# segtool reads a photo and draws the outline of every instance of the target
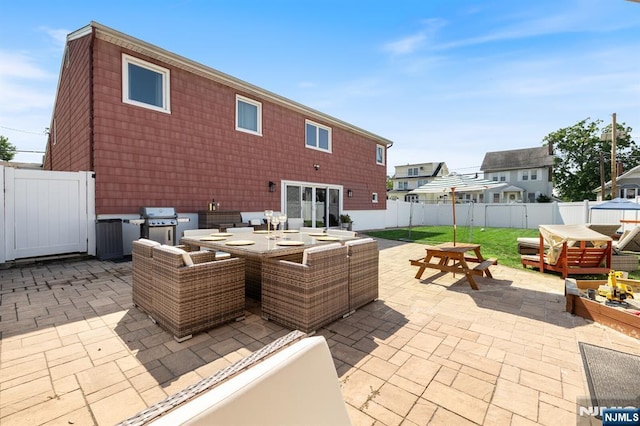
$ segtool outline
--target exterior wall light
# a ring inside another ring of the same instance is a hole
[[[347,197],[350,198],[353,196],[353,191],[350,189],[348,189],[347,192]]]
[[[318,171],[320,167],[321,166],[317,163],[314,163],[313,166],[316,171]]]
[[[273,182],[271,181],[270,180],[268,185],[269,187],[269,192],[275,192],[276,184]]]

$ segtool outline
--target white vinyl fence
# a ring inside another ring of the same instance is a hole
[[[0,264],[18,259],[74,253],[96,254],[95,182],[92,172],[58,172],[23,169],[0,166],[0,188],[4,189],[2,196],[3,207],[0,217]],[[637,211],[593,210],[589,208],[601,203],[584,201],[574,203],[456,204],[456,222],[458,227],[498,227],[535,229],[541,224],[620,223],[621,219],[636,221],[640,219]],[[354,230],[366,230],[404,227],[453,225],[453,210],[451,204],[427,204],[411,203],[398,200],[387,200],[387,210],[363,210],[342,212],[351,215]],[[123,254],[130,254],[131,241],[139,237],[139,226],[123,225]],[[197,226],[197,214],[193,213],[188,227],[180,227],[177,232]],[[135,215],[109,215],[103,218],[135,218]],[[632,222],[621,225],[623,229],[637,225]]]
[[[496,204],[472,203],[456,204],[456,223],[458,227],[493,227],[537,229],[540,224],[577,224],[588,223],[617,224],[621,219],[630,220],[639,220],[639,215],[636,211],[590,210],[601,202],[585,201],[581,202],[561,203],[528,203]],[[453,225],[453,210],[451,204],[429,204],[413,203],[397,200],[387,200],[387,209],[381,212],[371,211],[348,211],[354,222],[354,229],[359,230],[419,226],[436,226]],[[632,223],[621,224],[622,228],[636,226]]]
[[[4,207],[0,216],[0,263],[17,259],[71,253],[82,253],[95,254],[95,192],[94,179],[91,172],[59,172],[24,169],[0,166],[0,185],[3,189],[2,201]]]

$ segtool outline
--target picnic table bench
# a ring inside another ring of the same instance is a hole
[[[474,276],[485,276],[492,278],[489,266],[497,264],[497,259],[494,258],[486,259],[481,255],[480,244],[460,243],[443,243],[436,245],[426,247],[426,256],[420,259],[410,260],[411,265],[420,267],[415,277],[420,280],[426,268],[436,269],[445,272],[454,273],[460,273],[464,275],[468,281],[472,289],[477,290],[478,288]],[[478,263],[474,267],[470,267],[469,263]],[[473,251],[474,256],[466,254]]]

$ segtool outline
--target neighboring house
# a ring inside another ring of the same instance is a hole
[[[431,181],[438,176],[445,176],[449,174],[448,168],[444,162],[433,162],[429,163],[410,164],[399,166],[395,166],[395,173],[391,180],[393,184],[393,188],[387,192],[388,199],[398,199],[406,201],[416,201],[432,202],[437,201],[438,196],[434,194],[420,194],[420,198],[416,195],[409,195],[408,192]]]
[[[640,197],[640,166],[637,166],[619,175],[616,180],[616,195],[610,198],[620,198],[635,199]],[[594,191],[597,195],[597,200],[601,201],[603,200],[601,187],[597,187]],[[611,188],[611,181],[608,181],[605,185],[605,195],[610,194]]]
[[[493,152],[486,153],[480,169],[484,174],[485,179],[508,183],[505,187],[485,191],[484,198],[486,203],[507,203],[516,202],[535,203],[538,196],[545,195],[552,198],[552,170],[554,158],[551,147],[546,146],[541,147]]]
[[[249,216],[261,216],[265,209],[285,212],[289,218],[304,219],[306,225],[335,226],[342,211],[382,211],[386,209],[386,157],[392,141],[181,56],[91,21],[87,26],[68,35],[62,62],[44,164],[46,170],[95,171],[96,215],[137,215],[141,206],[172,206],[182,214],[205,210],[214,197],[221,210],[238,210]]]

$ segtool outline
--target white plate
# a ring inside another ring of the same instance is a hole
[[[229,241],[225,242],[225,245],[234,246],[252,245],[255,244],[255,241],[249,240],[236,240],[234,241]]]
[[[283,240],[285,241],[280,241],[276,243],[277,245],[282,246],[299,246],[304,245],[304,242],[302,241],[290,240]]]

